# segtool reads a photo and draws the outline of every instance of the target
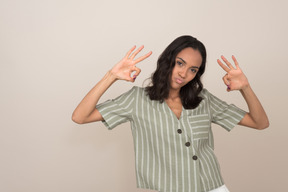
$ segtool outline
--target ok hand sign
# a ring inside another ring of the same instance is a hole
[[[227,72],[225,76],[224,75],[223,80],[227,87],[227,91],[236,90],[241,90],[249,86],[249,84],[248,80],[245,75],[240,68],[238,63],[235,57],[233,55],[232,58],[234,62],[235,66],[235,67],[223,56],[221,56],[221,58],[225,63],[224,65],[221,60],[218,59],[217,61],[219,65],[223,68],[223,70]]]
[[[127,52],[126,56],[111,69],[111,73],[115,76],[117,80],[124,80],[132,82],[134,82],[136,77],[138,76],[141,71],[136,65],[138,63],[149,57],[152,53],[151,51],[145,55],[142,56],[137,59],[134,60],[134,59],[137,55],[144,47],[144,46],[139,47],[133,54],[134,49],[135,51],[136,46],[134,46]],[[131,77],[132,73],[134,73],[133,77]]]

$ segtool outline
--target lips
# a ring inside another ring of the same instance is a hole
[[[177,78],[175,79],[176,83],[181,84],[185,81],[181,80],[183,79]]]

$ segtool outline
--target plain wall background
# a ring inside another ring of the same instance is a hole
[[[140,1],[128,0],[117,1],[89,0],[0,0],[0,7],[0,149],[0,192],[7,192],[93,192],[97,191],[114,192],[130,192],[147,190],[136,189],[133,143],[129,122],[109,131],[100,122],[83,125],[77,125],[71,121],[71,114],[77,105],[85,95],[104,75],[114,64],[120,60],[133,45],[145,45],[144,53],[153,50],[153,56],[138,65],[143,71],[134,84],[125,82],[116,82],[100,100],[104,101],[115,97],[129,89],[134,85],[142,86],[143,82],[155,69],[158,56],[170,42],[180,35],[189,34],[196,37],[204,43],[208,53],[207,70],[203,78],[204,86],[217,96],[244,109],[248,109],[239,92],[227,93],[222,80],[224,72],[218,65],[216,61],[222,54],[230,58],[234,54],[266,110],[270,120],[270,128],[260,131],[238,126],[229,133],[218,126],[213,126],[216,152],[226,184],[232,192],[256,192],[286,191],[287,181],[288,144],[287,113],[287,69],[288,17],[286,0],[271,1],[265,0],[244,1],[220,0],[180,0],[176,1],[160,0],[145,0]]]

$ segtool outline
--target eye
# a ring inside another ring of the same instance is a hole
[[[196,69],[192,68],[191,67],[191,71],[194,73],[198,72],[197,71]]]
[[[182,66],[184,64],[180,61],[176,61],[177,65]]]

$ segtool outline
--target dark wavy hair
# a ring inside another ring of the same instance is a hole
[[[186,36],[181,36],[175,39],[163,52],[158,59],[156,71],[152,74],[151,79],[151,84],[145,88],[147,94],[151,100],[157,100],[161,102],[168,98],[169,94],[172,71],[175,65],[176,56],[184,49],[190,47],[194,49],[199,51],[202,57],[202,63],[194,79],[181,88],[180,92],[180,96],[182,104],[185,109],[193,109],[197,107],[202,100],[202,99],[199,95],[203,88],[203,85],[200,79],[205,70],[206,60],[206,51],[205,47],[202,42],[191,36],[184,35]]]

